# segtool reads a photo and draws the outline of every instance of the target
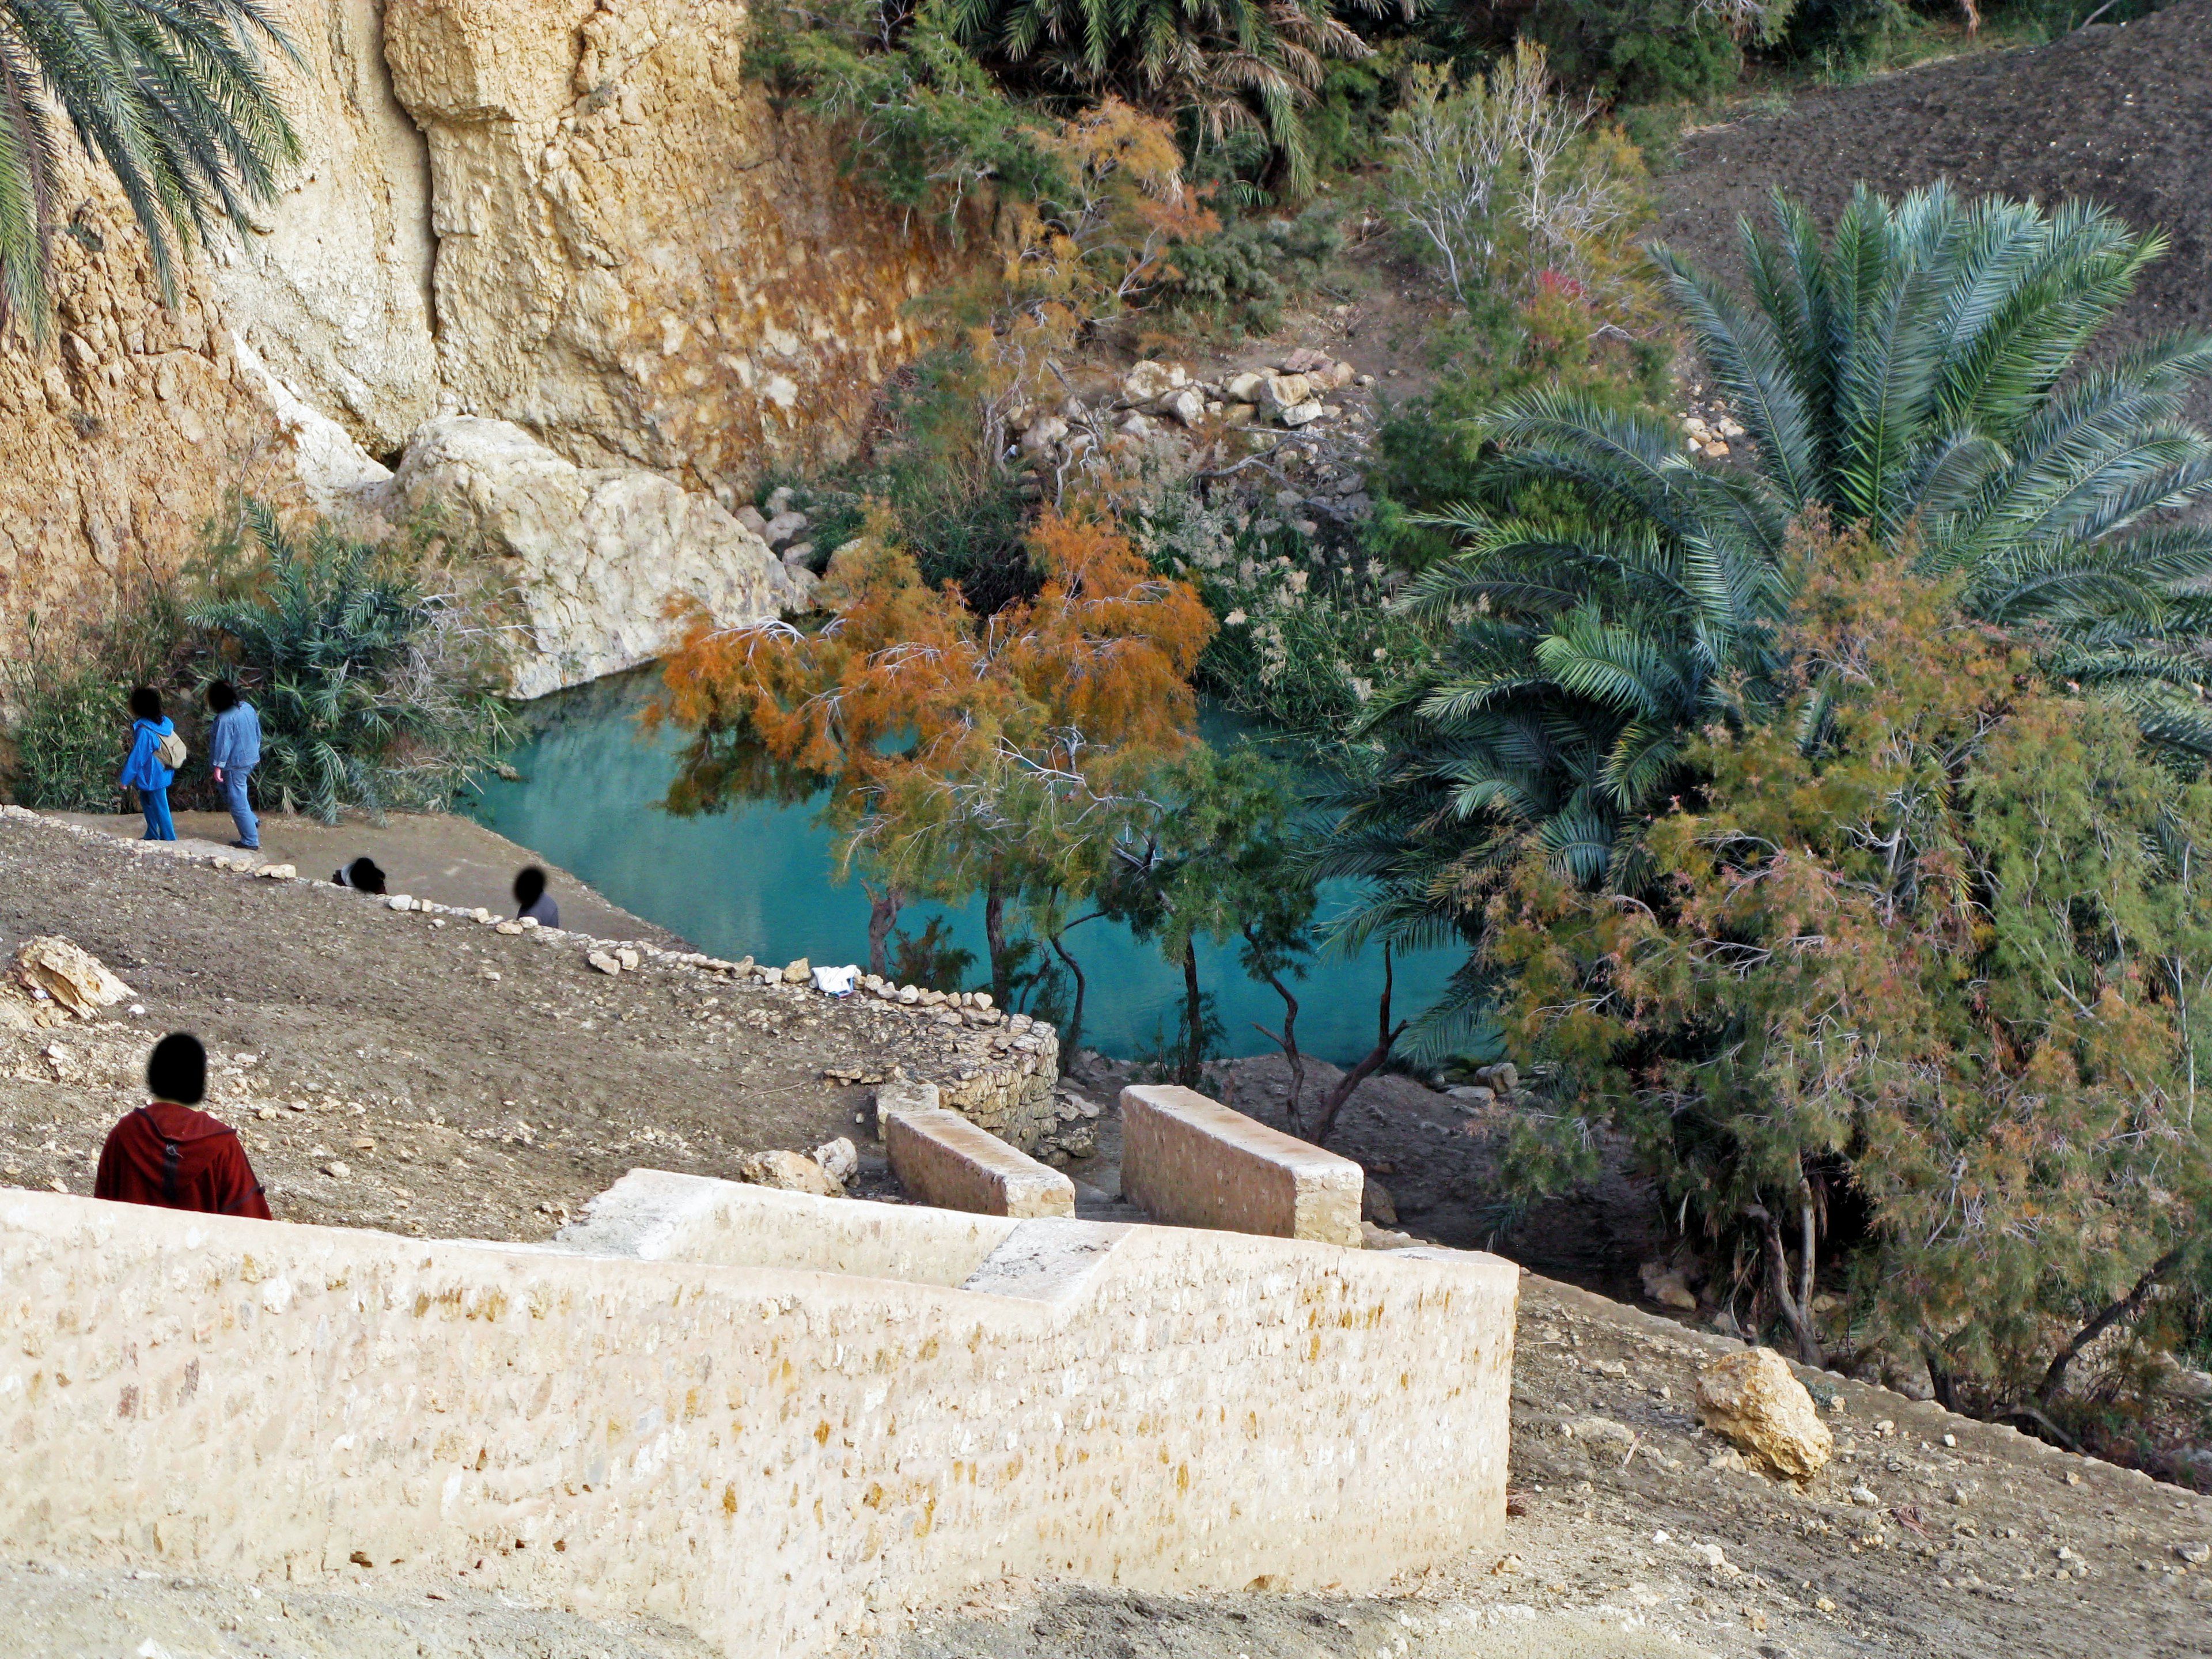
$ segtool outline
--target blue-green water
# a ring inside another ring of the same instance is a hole
[[[682,743],[672,732],[641,738],[635,723],[656,681],[650,671],[561,693],[532,706],[534,734],[511,759],[522,781],[489,783],[472,811],[486,825],[574,873],[617,903],[718,955],[771,961],[865,962],[869,905],[859,885],[835,881],[831,839],[814,822],[814,806],[756,802],[724,814],[684,819],[662,807]],[[1088,978],[1082,1042],[1113,1055],[1135,1056],[1173,1037],[1182,988],[1180,970],[1116,924],[1098,919],[1064,936]],[[1301,1005],[1297,1035],[1306,1053],[1346,1064],[1374,1042],[1382,974],[1379,952],[1356,957],[1323,957],[1306,981],[1291,985]],[[1281,999],[1238,969],[1234,947],[1200,944],[1200,974],[1224,1028],[1222,1052],[1235,1055],[1273,1051],[1253,1022],[1279,1029]],[[1395,963],[1395,1018],[1427,1006],[1460,958],[1452,950],[1401,956]],[[902,913],[899,927],[917,936],[933,916],[946,916],[955,942],[986,962],[981,900],[957,908],[915,903]],[[1350,902],[1350,889],[1336,884],[1323,889],[1323,920]]]

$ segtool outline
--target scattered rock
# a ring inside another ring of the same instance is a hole
[[[1133,366],[1125,377],[1121,387],[1122,401],[1131,404],[1152,404],[1170,392],[1182,387],[1188,380],[1188,372],[1181,364],[1167,364],[1143,359]]]
[[[1808,1480],[1828,1462],[1833,1453],[1832,1436],[1816,1412],[1810,1395],[1779,1354],[1762,1346],[1725,1355],[1706,1364],[1698,1374],[1698,1398],[1702,1422],[1786,1479]]]
[[[814,1161],[831,1180],[842,1185],[850,1180],[859,1169],[857,1151],[850,1138],[837,1137],[817,1147],[813,1153]]]
[[[738,1179],[746,1183],[827,1197],[842,1196],[842,1187],[813,1159],[792,1151],[773,1151],[744,1155],[737,1164]]]
[[[2186,1564],[2192,1565],[2201,1565],[2212,1561],[2212,1545],[2203,1542],[2179,1543],[2173,1547],[2175,1555]]]
[[[622,970],[622,965],[616,957],[605,952],[594,951],[587,954],[586,960],[591,968],[610,975],[618,975]]]
[[[1263,406],[1279,412],[1313,401],[1310,384],[1304,374],[1292,374],[1268,376],[1263,383],[1259,401]]]
[[[1224,382],[1224,390],[1234,404],[1256,404],[1261,401],[1270,376],[1263,373],[1246,372],[1230,375]]]
[[[761,535],[772,549],[780,548],[792,542],[809,526],[808,516],[802,513],[787,511],[769,520]]]
[[[811,965],[806,958],[800,958],[787,965],[783,970],[781,977],[787,984],[805,984],[810,980],[811,974]]]
[[[289,863],[262,866],[255,873],[261,878],[274,879],[290,879],[296,877],[296,867]]]
[[[18,976],[34,994],[41,994],[80,1018],[92,1018],[99,1010],[131,996],[131,989],[94,957],[63,936],[42,935],[27,939],[18,948],[15,957]]]
[[[1317,402],[1309,401],[1283,408],[1278,411],[1277,418],[1284,427],[1292,428],[1302,428],[1322,418],[1327,412],[1325,406]]]
[[[1158,406],[1162,413],[1169,415],[1185,428],[1194,428],[1201,422],[1206,411],[1204,396],[1195,389],[1186,387],[1170,392],[1161,399]]]
[[[1646,1299],[1685,1311],[1694,1311],[1698,1304],[1698,1298],[1689,1286],[1683,1271],[1678,1267],[1660,1261],[1650,1261],[1640,1265],[1639,1274]]]

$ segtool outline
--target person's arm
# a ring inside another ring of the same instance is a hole
[[[145,764],[155,740],[149,727],[134,722],[132,747],[127,757],[118,781],[126,787],[141,787],[146,776]]]
[[[237,1133],[233,1129],[221,1162],[218,1202],[222,1214],[268,1220],[274,1218]]]

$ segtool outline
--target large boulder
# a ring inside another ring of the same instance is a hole
[[[765,541],[708,496],[688,492],[656,473],[636,470],[579,468],[507,421],[452,415],[425,422],[409,443],[395,484],[410,511],[441,508],[480,536],[526,614],[526,647],[515,659],[514,694],[529,698],[637,665],[664,653],[680,630],[668,613],[672,600],[696,600],[720,627],[770,618],[809,604],[814,579],[776,559]]]
[[[1779,1476],[1802,1483],[1817,1474],[1832,1456],[1833,1437],[1819,1416],[1810,1395],[1780,1355],[1763,1346],[1729,1353],[1705,1365],[1699,1375],[1697,1392],[1701,1421]]]

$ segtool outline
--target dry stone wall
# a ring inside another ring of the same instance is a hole
[[[106,175],[73,163],[58,253],[59,336],[44,354],[10,336],[0,357],[0,651],[20,647],[33,612],[52,623],[96,612],[121,586],[174,570],[230,488],[244,484],[291,507],[359,507],[372,522],[398,505],[389,473],[426,421],[459,415],[507,421],[579,468],[643,470],[730,509],[768,468],[811,465],[849,451],[878,385],[921,344],[905,302],[951,272],[951,246],[844,188],[822,135],[790,125],[739,78],[746,9],[736,0],[279,0],[305,68],[280,70],[307,155],[255,232],[201,254],[174,313],[160,305],[136,228]],[[629,617],[610,611],[586,620],[611,629]]]

